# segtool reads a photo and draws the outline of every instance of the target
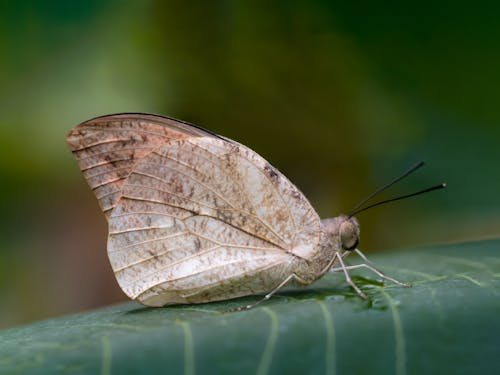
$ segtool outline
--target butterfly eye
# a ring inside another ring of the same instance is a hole
[[[340,226],[340,236],[342,248],[347,251],[350,251],[356,248],[359,242],[359,226],[356,221],[352,220],[353,219],[348,219],[343,222]]]

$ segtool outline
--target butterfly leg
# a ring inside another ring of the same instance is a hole
[[[342,271],[344,272],[347,283],[357,292],[359,296],[366,300],[368,299],[367,295],[361,291],[357,285],[353,282],[348,272],[349,267],[346,267],[344,262],[342,258],[342,256],[338,256],[339,264],[340,262],[341,267],[331,269],[331,271],[335,272],[336,271]]]
[[[355,251],[366,263],[360,265],[370,270],[375,273],[382,278],[390,281],[398,285],[400,285],[406,287],[411,287],[411,284],[401,282],[386,275],[375,267],[371,261],[358,249],[356,247]]]
[[[292,273],[292,274],[287,277],[287,278],[271,291],[267,294],[261,299],[252,304],[247,305],[228,310],[227,312],[242,311],[251,309],[263,302],[269,299],[278,291],[287,284],[290,280],[294,278],[298,280],[300,283],[301,279],[296,276],[296,275]]]
[[[386,275],[382,272],[373,266],[373,263],[359,250],[355,248],[356,253],[367,263],[357,264],[359,265],[346,266],[341,262],[342,267],[331,268],[330,271],[333,272],[338,272],[340,271],[347,272],[347,270],[351,270],[355,269],[364,268],[369,269],[383,279],[387,280],[399,285],[406,287],[410,287],[412,285],[407,283],[403,283]]]
[[[412,285],[411,284],[399,282],[399,281],[392,278],[382,273],[382,272],[375,268],[367,264],[364,263],[362,264],[347,266],[344,268],[347,270],[351,270],[363,268],[369,269],[383,279],[385,279],[394,283],[398,285],[406,287],[410,287]],[[343,267],[336,267],[338,268],[333,268],[329,270],[332,272],[336,272],[343,271]]]

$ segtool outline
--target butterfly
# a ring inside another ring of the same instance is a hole
[[[127,296],[148,306],[201,303],[264,293],[265,297],[246,308],[250,308],[267,299],[287,284],[309,285],[329,271],[343,271],[347,281],[362,298],[367,297],[350,278],[348,269],[368,268],[383,278],[400,285],[407,285],[387,276],[372,266],[357,248],[360,231],[358,222],[352,214],[322,220],[300,190],[272,165],[249,148],[237,142],[185,122],[162,116],[147,114],[124,113],[98,117],[82,123],[68,133],[67,142],[108,221],[109,229],[107,253],[118,284]],[[343,259],[354,250],[367,262],[349,267]]]

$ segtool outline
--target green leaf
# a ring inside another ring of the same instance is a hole
[[[292,373],[329,374],[500,374],[500,240],[456,245],[436,246],[374,256],[374,260],[380,268],[396,278],[414,283],[412,288],[383,284],[370,272],[353,272],[354,279],[371,298],[370,302],[363,301],[350,290],[341,274],[329,274],[308,288],[283,292],[252,310],[240,312],[224,313],[227,309],[255,301],[258,296],[212,304],[158,308],[146,308],[132,302],[95,311],[41,322],[0,332],[0,374],[131,374],[138,373],[199,374],[211,373],[242,374]],[[351,262],[358,261],[353,254]]]

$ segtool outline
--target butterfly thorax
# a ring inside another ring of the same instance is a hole
[[[302,263],[298,265],[297,269],[295,273],[308,284],[320,278],[331,268],[337,264],[338,260],[334,257],[336,253],[353,250],[358,245],[360,231],[358,222],[354,217],[339,216],[334,218],[329,218],[321,220],[321,229],[320,238],[317,249],[311,257]]]

